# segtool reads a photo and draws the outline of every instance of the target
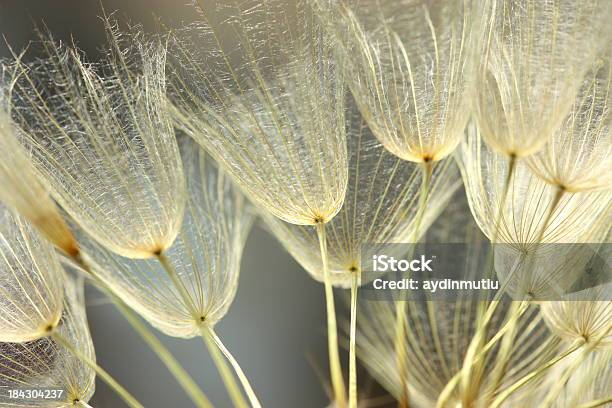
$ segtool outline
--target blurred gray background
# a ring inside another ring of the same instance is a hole
[[[242,264],[242,272],[236,298],[226,317],[217,327],[219,335],[240,363],[265,407],[321,407],[326,406],[327,360],[323,287],[309,277],[272,237],[257,226],[247,242]],[[107,13],[117,11],[115,17],[143,24],[147,30],[155,30],[155,14],[166,21],[189,21],[195,18],[193,9],[183,0],[0,0],[0,32],[7,41],[0,40],[0,57],[10,56],[6,42],[17,52],[37,37],[33,27],[44,24],[57,39],[73,40],[93,59],[104,40],[104,30],[99,18],[102,3]],[[147,407],[158,408],[176,408],[191,407],[192,403],[163,365],[109,302],[93,288],[88,288],[88,316],[99,363]],[[231,403],[201,339],[173,339],[157,333],[199,383],[216,407],[230,407]],[[96,394],[90,402],[95,408],[119,408],[126,405],[103,383],[98,381]]]

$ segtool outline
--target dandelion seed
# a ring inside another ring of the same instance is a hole
[[[89,407],[88,402],[95,390],[95,371],[84,363],[51,337],[45,337],[27,342],[16,343],[4,342],[0,343],[0,389],[25,389],[46,388],[62,391],[61,398],[53,400],[45,399],[28,400],[18,399],[9,399],[5,392],[0,398],[0,407],[11,408],[46,408]],[[72,344],[74,348],[91,360],[95,360],[94,349],[86,321],[82,282],[67,276],[64,289],[65,294],[63,312],[55,330]]]
[[[594,235],[600,232],[599,222],[607,217],[608,196],[604,193],[563,195],[559,201],[557,189],[536,177],[524,163],[517,163],[515,174],[510,183],[506,203],[500,203],[508,173],[508,158],[491,150],[483,141],[482,134],[472,125],[468,131],[468,137],[459,150],[458,159],[472,214],[482,231],[490,240],[497,234],[497,242],[511,244],[521,252],[528,252],[541,243],[564,243],[593,242]],[[501,208],[499,216],[499,226],[495,225],[497,210]]]
[[[608,300],[610,296],[610,284],[587,289],[576,293],[567,295],[563,301],[542,302],[542,314],[551,331],[568,343],[579,341],[589,344],[594,344],[597,349],[609,349],[612,345],[612,303]]]
[[[315,23],[311,9],[300,2],[288,11],[287,4],[273,1],[251,7],[230,1],[218,10],[212,7],[200,10],[203,23],[188,30],[176,42],[175,57],[176,83],[175,113],[178,126],[204,147],[232,177],[253,202],[287,222],[302,225],[312,225],[328,222],[339,210],[343,201],[347,179],[347,158],[344,125],[344,90],[341,73],[332,56],[332,43]],[[222,44],[218,38],[219,32],[232,32],[236,36]],[[220,25],[211,21],[221,12],[230,16]]]
[[[241,378],[254,404],[258,407],[258,402],[239,365],[223,345],[214,331],[214,326],[226,313],[236,293],[242,251],[254,219],[253,213],[245,199],[232,184],[227,175],[217,169],[213,161],[193,143],[185,142],[182,146],[183,157],[188,183],[188,196],[183,223],[173,244],[158,259],[132,259],[118,256],[92,241],[84,241],[83,246],[87,261],[98,276],[112,292],[121,294],[122,300],[155,327],[167,335],[184,338],[202,336],[209,341],[214,360],[219,365],[225,381],[233,385],[233,378],[228,377],[219,350],[229,359]],[[237,406],[246,406],[240,394],[231,394]]]
[[[340,365],[333,293],[326,260],[326,225],[341,208],[345,196],[348,170],[344,112],[345,95],[342,72],[333,58],[333,42],[318,23],[312,9],[303,1],[294,4],[278,1],[260,3],[225,2],[217,7],[198,8],[203,21],[176,38],[176,65],[175,115],[177,126],[207,149],[253,202],[283,220],[293,224],[315,226],[318,232],[325,282],[330,362],[335,397],[339,406],[344,406],[344,383]],[[221,40],[220,33],[230,33],[230,39]],[[221,24],[214,24],[215,18],[224,20]]]
[[[17,135],[24,132],[11,120],[10,99],[13,83],[16,79],[15,74],[7,65],[2,64],[0,78],[0,201],[26,217],[50,241],[68,254],[73,254],[78,251],[75,240],[43,185],[31,163],[28,155],[19,144]]]
[[[601,61],[586,76],[580,91],[567,116],[546,146],[537,153],[527,158],[527,162],[531,170],[545,181],[567,192],[586,192],[612,188],[612,167],[609,158],[612,151],[611,120],[612,116],[610,112],[611,94],[612,66],[609,61]]]
[[[42,238],[37,231],[19,216],[13,214],[5,207],[0,204],[0,342],[23,342],[37,339],[45,335],[49,327],[56,327],[62,315],[64,273],[52,245]]]
[[[48,57],[29,65],[17,63],[18,80],[15,85],[13,117],[24,131],[19,140],[31,154],[37,170],[45,180],[45,185],[58,202],[83,229],[108,248],[124,256],[139,258],[150,257],[171,245],[181,223],[185,198],[182,167],[172,125],[165,106],[165,51],[162,45],[150,45],[136,40],[132,48],[127,48],[120,38],[117,30],[107,22],[111,43],[106,62],[98,65],[85,63],[77,50],[58,45],[51,39],[42,39]]]
[[[470,48],[472,18],[477,18],[464,1],[443,2],[434,5],[424,1],[403,2],[389,1],[378,1],[371,3],[359,3],[359,7],[342,4],[331,10],[324,9],[323,17],[329,16],[328,24],[338,35],[341,60],[347,71],[347,80],[363,115],[374,134],[386,148],[402,159],[420,163],[434,162],[450,154],[461,140],[470,113],[469,92],[472,70]],[[339,27],[337,23],[339,18],[343,25]]]
[[[609,36],[608,26],[609,3],[605,1],[591,0],[576,2],[569,0],[553,1],[522,0],[510,2],[494,2],[485,52],[479,76],[482,81],[477,88],[476,118],[485,141],[498,152],[509,157],[519,158],[531,155],[543,147],[553,135],[570,109],[589,64]]]
[[[216,169],[214,162],[193,144],[186,143],[190,148],[183,148],[184,164],[188,182],[188,196],[183,223],[174,244],[163,253],[177,274],[174,278],[169,276],[163,265],[155,259],[137,260],[118,256],[90,240],[83,241],[84,250],[97,273],[115,293],[120,293],[124,301],[163,333],[174,337],[189,338],[199,335],[202,322],[212,327],[224,316],[234,297],[237,286],[242,249],[254,218],[243,196],[238,193],[227,176]]]

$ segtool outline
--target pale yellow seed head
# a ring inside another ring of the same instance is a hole
[[[185,200],[185,185],[179,153],[166,105],[165,92],[165,51],[162,45],[136,41],[127,50],[115,31],[108,27],[112,43],[101,68],[86,64],[76,50],[62,47],[49,39],[43,39],[49,56],[30,65],[18,63],[19,80],[15,84],[16,103],[12,115],[24,131],[19,140],[30,153],[38,173],[44,178],[45,187],[81,228],[112,251],[131,258],[146,258],[171,246],[181,223]]]
[[[333,56],[333,42],[316,22],[311,8],[301,1],[292,6],[275,0],[247,7],[237,1],[224,2],[223,10],[233,17],[222,21],[214,14],[220,10],[213,6],[201,11],[202,23],[177,35],[173,48],[176,90],[175,113],[176,124],[209,152],[255,204],[291,224],[312,225],[329,222],[342,206],[347,184],[347,155],[344,113],[345,92],[342,73]],[[219,43],[217,37],[221,31],[230,37]]]
[[[9,342],[17,342],[30,341],[45,336],[49,327],[55,327],[59,322],[62,312],[64,272],[52,245],[48,242],[22,217],[14,214],[6,207],[0,204],[0,341]]]

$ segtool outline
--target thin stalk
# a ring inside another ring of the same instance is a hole
[[[406,324],[405,309],[404,305],[402,301],[397,301],[396,306],[395,336],[394,343],[396,362],[402,390],[402,395],[400,401],[398,401],[398,407],[403,408],[408,408],[409,403],[407,371],[406,363],[407,355],[405,343],[405,326]]]
[[[603,406],[609,403],[612,403],[612,396],[610,397],[606,397],[602,399],[594,400],[584,404],[579,405],[578,408],[594,408],[598,407]]]
[[[509,319],[496,333],[486,344],[480,351],[479,353],[474,356],[473,361],[475,363],[483,359],[488,351],[505,335],[508,330],[512,328],[511,320]],[[439,396],[436,404],[436,408],[441,408],[445,406],[453,391],[462,378],[462,371],[459,371],[451,378],[442,391]],[[516,316],[512,317],[518,319],[526,311],[529,304],[528,302],[522,302],[521,306]]]
[[[248,405],[242,394],[242,393],[235,380],[230,369],[227,364],[222,353],[216,343],[209,329],[205,325],[201,325],[200,330],[201,336],[204,341],[224,383],[230,397],[235,407],[243,408],[247,408]]]
[[[404,343],[405,337],[406,322],[405,313],[405,305],[403,301],[396,301],[395,341],[394,350],[395,348],[396,361],[402,389],[402,399],[398,402],[398,406],[402,408],[407,408],[409,404],[407,363],[406,348]],[[428,161],[423,163],[422,167],[423,177],[419,199],[412,242],[415,246],[420,234],[420,229],[430,192],[431,183],[431,179],[433,171],[433,162]]]
[[[498,396],[491,405],[490,408],[497,408],[512,394],[532,380],[536,378],[553,366],[585,345],[585,342],[574,342],[576,343],[565,352],[539,368],[524,376],[502,392]]]
[[[84,408],[93,408],[92,406],[87,403],[83,401],[80,400],[76,403],[79,405]]]
[[[261,405],[247,377],[235,358],[225,346],[221,340],[215,332],[211,327],[206,326],[203,330],[208,330],[215,344],[223,354],[230,363],[235,372],[239,379],[248,397],[252,407],[257,408],[261,408]]]
[[[231,374],[213,341],[212,346],[210,343],[210,333],[202,334],[203,325],[200,325],[200,331],[225,385],[229,395],[236,407],[246,407],[247,405],[238,387],[232,374]],[[198,316],[197,310],[188,291],[178,275],[170,260],[163,252],[159,252],[156,257],[164,269],[178,291],[187,309],[191,312],[194,322],[201,323],[201,316]]]
[[[71,343],[55,330],[50,333],[51,338],[54,340],[89,367],[93,369],[102,380],[110,387],[132,408],[144,408],[144,406],[140,403],[121,385],[106,371],[93,360],[87,356],[71,344]]]
[[[323,266],[327,316],[328,347],[331,379],[334,392],[334,397],[338,408],[344,408],[346,404],[345,386],[342,371],[339,353],[337,327],[334,297],[327,256],[326,228],[323,222],[316,223],[316,229],[319,241],[321,255]]]
[[[156,257],[168,275],[179,292],[182,299],[185,304],[186,308],[190,310],[193,316],[195,321],[199,321],[200,316],[197,316],[196,309],[191,297],[184,284],[180,279],[176,271],[171,262],[166,255],[162,252],[156,254]]]
[[[212,405],[206,396],[195,382],[171,353],[148,328],[130,308],[125,304],[103,280],[94,273],[86,261],[85,262],[79,252],[73,259],[89,276],[93,278],[98,287],[102,289],[132,327],[143,339],[151,349],[165,365],[197,407],[204,408],[212,408]]]
[[[356,330],[357,308],[357,302],[359,278],[359,272],[355,271],[352,275],[351,280],[351,299],[350,332],[349,355],[349,408],[357,408],[358,397],[357,394],[357,383],[356,348]]]
[[[482,367],[474,367],[476,361],[473,357],[481,352],[483,345],[487,327],[499,303],[495,299],[483,310],[483,314],[479,314],[476,332],[469,345],[464,359],[464,363],[460,372],[461,377],[460,382],[463,389],[473,386],[472,381],[472,373],[474,369],[478,370]],[[491,249],[487,257],[485,265],[485,272],[489,278],[493,273],[493,259],[494,245],[498,240],[504,207],[507,199],[514,174],[516,170],[518,157],[514,154],[509,155],[508,172],[505,179],[500,201],[495,218],[493,235],[491,239]],[[499,290],[497,298],[501,298],[503,291]],[[445,394],[448,398],[451,394],[452,390]]]

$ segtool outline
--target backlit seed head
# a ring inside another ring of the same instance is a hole
[[[610,2],[603,0],[589,0],[577,2],[570,0],[549,1],[529,0],[493,2],[492,14],[489,23],[487,41],[483,50],[477,93],[475,114],[484,139],[494,150],[507,156],[524,157],[537,152],[549,141],[569,111],[591,61],[609,38]]]
[[[77,358],[69,351],[50,337],[44,337],[37,340],[18,343],[0,342],[0,388],[4,390],[9,389],[29,389],[46,388],[64,391],[60,399],[7,399],[8,395],[4,393],[0,396],[0,408],[44,408],[73,407],[73,400],[89,401],[95,391],[95,372]],[[83,282],[68,276],[64,290],[64,305],[61,318],[54,329],[78,350],[90,359],[95,360],[94,350],[86,320],[83,293]]]
[[[316,22],[311,7],[301,0],[295,4],[274,0],[266,3],[232,1],[200,10],[201,22],[184,30],[176,36],[172,52],[175,88],[174,102],[176,125],[203,146],[242,189],[255,204],[287,222],[302,225],[313,225],[330,221],[342,206],[347,182],[347,155],[344,112],[345,93],[342,74],[333,57],[333,42]],[[221,41],[218,36],[221,31],[229,37]]]
[[[361,270],[361,253],[364,245],[368,245],[367,251],[375,251],[374,245],[383,243],[417,242],[446,204],[448,200],[459,186],[458,172],[453,161],[442,162],[434,168],[431,178],[429,202],[418,226],[417,215],[424,175],[421,166],[401,159],[387,151],[373,135],[355,107],[347,119],[347,129],[349,160],[349,180],[344,205],[337,215],[329,222],[326,233],[329,265],[333,284],[339,287],[349,287],[353,276]],[[323,274],[317,234],[312,228],[287,224],[264,212],[266,223],[282,244],[315,279],[323,282]]]
[[[162,44],[150,43],[133,36],[129,48],[107,21],[111,45],[104,63],[94,65],[85,63],[77,50],[65,47],[48,38],[42,40],[48,56],[29,65],[17,62],[19,78],[14,87],[13,118],[24,131],[20,136],[21,144],[30,152],[38,173],[42,175],[45,185],[57,201],[84,230],[109,249],[124,256],[144,259],[172,244],[182,220],[185,198],[185,185],[179,153],[165,100],[165,50]]]
[[[11,213],[8,208],[0,204],[0,342],[19,342],[35,340],[46,335],[48,327],[55,327],[59,322],[62,312],[64,272],[52,245],[48,242],[22,217]]]
[[[97,274],[130,306],[161,331],[171,336],[189,338],[200,334],[200,327],[203,323],[212,327],[224,316],[232,302],[237,288],[242,251],[254,218],[252,212],[244,198],[232,184],[228,176],[217,169],[215,163],[193,142],[186,141],[181,147],[188,184],[188,197],[183,224],[173,245],[162,253],[178,277],[187,294],[186,300],[158,259],[135,260],[115,255],[91,241],[83,243],[84,251]]]

